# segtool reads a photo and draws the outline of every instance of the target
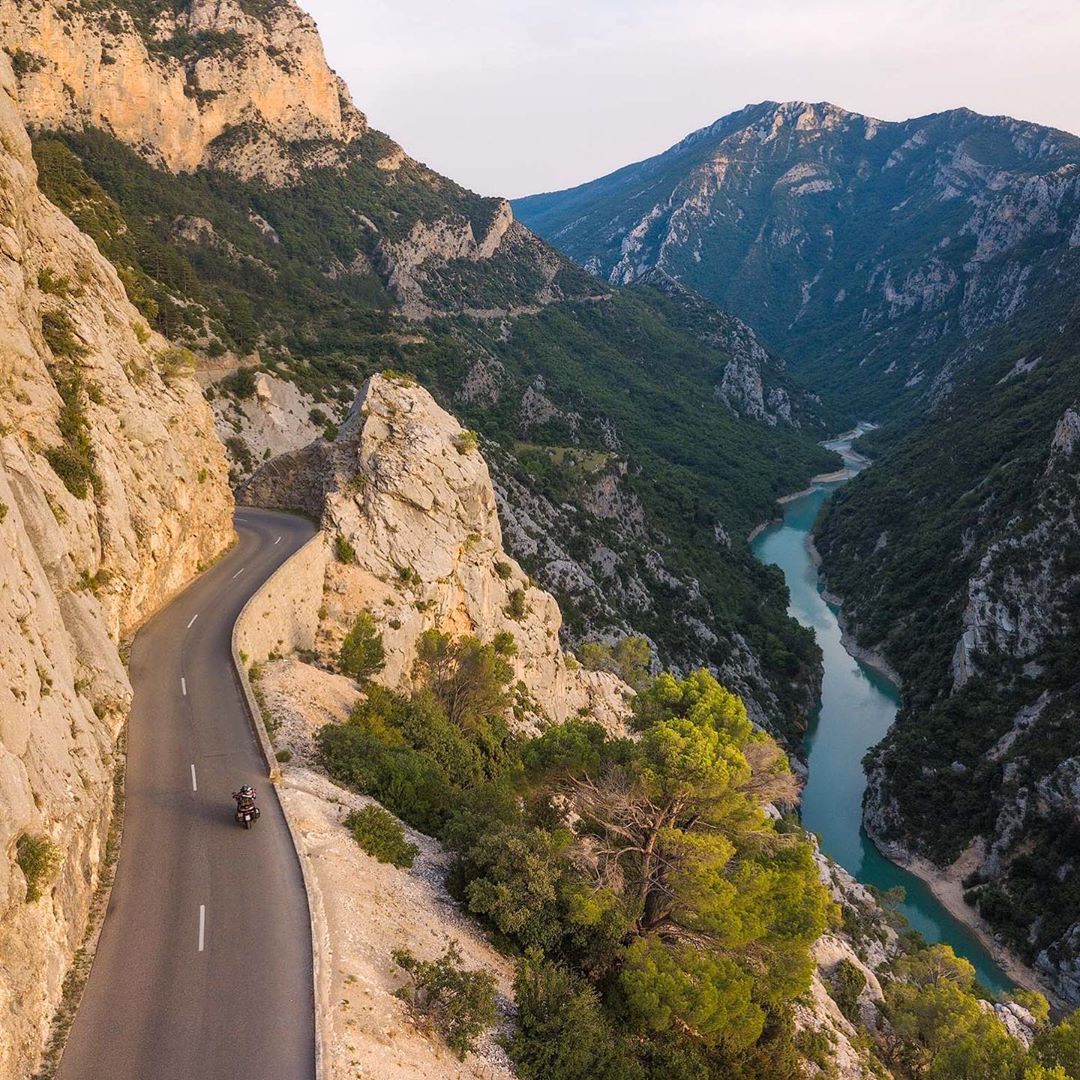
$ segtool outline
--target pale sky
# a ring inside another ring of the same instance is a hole
[[[578,184],[661,150],[726,113],[758,100],[823,100],[883,119],[900,119],[963,105],[984,113],[1012,115],[1080,133],[1080,0],[576,0],[299,0],[320,24],[330,63],[346,80],[360,109],[413,156],[476,191],[513,197]]]

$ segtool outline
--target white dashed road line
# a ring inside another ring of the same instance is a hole
[[[191,763],[191,775],[193,793],[198,791],[197,783],[196,771],[194,763]]]
[[[183,696],[187,696],[186,678],[181,677],[181,688]]]
[[[243,566],[241,569],[236,572],[233,576],[234,581],[236,577],[238,577],[243,573],[245,568]]]
[[[274,546],[281,542],[282,536],[278,536],[276,540],[274,542]]]
[[[190,629],[198,618],[198,613],[196,613],[187,625],[187,629]]]
[[[200,905],[199,914],[198,945],[198,952],[204,951],[205,933],[205,905]]]

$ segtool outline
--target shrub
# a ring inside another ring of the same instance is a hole
[[[62,298],[67,296],[71,290],[69,280],[66,276],[56,277],[49,268],[44,268],[39,271],[37,280],[38,288],[44,293],[57,296]]]
[[[494,977],[489,972],[469,971],[463,967],[461,954],[457,942],[450,942],[444,954],[435,961],[420,961],[407,949],[395,949],[392,954],[395,963],[408,974],[410,981],[395,993],[407,1004],[416,1018],[436,1031],[462,1060],[472,1050],[478,1037],[496,1021]]]
[[[509,600],[506,610],[506,614],[510,617],[520,620],[526,615],[527,608],[524,589],[518,588],[510,593]]]
[[[366,682],[385,667],[385,653],[382,636],[377,630],[372,616],[367,612],[362,611],[356,617],[352,627],[342,643],[339,653],[339,667],[341,672],[362,683]]]
[[[255,462],[250,449],[242,437],[234,435],[226,438],[225,445],[233,459],[245,472],[253,469]]]
[[[217,385],[220,389],[230,393],[238,399],[245,399],[254,396],[256,389],[255,377],[257,369],[253,367],[244,367],[237,370],[228,376],[219,381]]]
[[[457,435],[454,440],[454,444],[459,453],[463,455],[476,451],[479,444],[478,436],[474,431],[466,430]]]
[[[46,837],[34,837],[25,833],[19,837],[16,846],[16,861],[26,878],[27,886],[25,900],[28,904],[41,898],[44,885],[60,866],[62,859],[60,850]]]
[[[87,498],[91,484],[97,485],[94,450],[89,435],[89,424],[83,399],[84,384],[81,374],[77,369],[66,367],[49,369],[62,403],[56,423],[62,440],[62,446],[46,449],[45,456],[51,466],[70,492],[77,498]]]
[[[859,1015],[859,998],[866,985],[866,979],[862,970],[848,959],[841,959],[837,964],[828,981],[829,993],[845,1017],[853,1023],[857,1022]]]
[[[334,551],[336,559],[343,564],[351,565],[357,563],[357,557],[355,549],[351,542],[342,534],[336,534],[334,545]]]
[[[16,47],[10,54],[13,71],[17,78],[22,78],[27,74],[39,71],[44,67],[46,62],[44,57]]]
[[[398,567],[398,574],[399,580],[406,586],[414,589],[418,588],[423,584],[422,579],[416,570],[411,567]]]
[[[289,749],[281,749],[276,752],[275,759],[280,763],[285,764],[291,762],[293,755]]]
[[[503,580],[508,580],[511,576],[513,571],[512,566],[508,563],[502,560],[494,562],[494,569],[498,577]]]
[[[512,657],[518,654],[518,650],[515,637],[510,631],[500,631],[495,636],[492,642],[492,647],[498,655],[506,657]]]
[[[179,346],[171,346],[164,349],[158,354],[157,359],[162,376],[167,383],[192,375],[197,365],[197,359],[190,349]]]
[[[58,358],[76,359],[85,355],[87,349],[75,336],[74,325],[69,317],[64,311],[52,311],[43,313],[41,321],[42,334],[53,355]]]
[[[419,851],[418,847],[407,840],[401,823],[384,809],[376,806],[367,806],[358,811],[351,812],[345,820],[346,827],[350,829],[355,840],[365,852],[383,863],[388,863],[400,868],[411,868]]]
[[[384,724],[380,731],[377,723],[363,723],[352,719],[346,723],[325,725],[317,734],[316,740],[324,764],[331,777],[357,790],[370,795],[412,826],[429,834],[436,834],[444,823],[453,799],[453,789],[444,770],[430,753],[409,747],[400,733]]]
[[[518,965],[515,981],[515,999],[518,1007],[517,1026],[506,1047],[523,1080],[633,1080],[644,1075],[639,1065],[633,1061],[611,1022],[602,1010],[597,993],[587,982],[563,968],[545,961],[534,951]]]
[[[580,662],[587,670],[612,672],[637,691],[641,691],[649,684],[652,654],[649,642],[643,637],[625,636],[613,646],[595,642],[584,643],[580,651]]]

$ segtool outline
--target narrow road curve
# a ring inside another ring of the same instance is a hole
[[[270,784],[232,666],[230,646],[233,625],[244,604],[268,576],[314,533],[308,521],[288,515],[241,508],[235,517],[239,541],[232,551],[144,626],[134,640],[129,667],[135,696],[129,721],[125,826],[116,877],[92,970],[59,1070],[60,1080],[309,1080],[314,1077],[314,1013],[310,924],[300,869],[277,797]],[[245,782],[256,786],[263,816],[250,832],[235,824],[230,794]]]

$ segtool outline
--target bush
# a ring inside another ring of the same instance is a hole
[[[854,1024],[859,1019],[859,998],[866,985],[866,979],[862,970],[848,959],[840,959],[828,980],[829,993],[845,1017]]]
[[[457,942],[450,942],[443,956],[434,961],[420,961],[407,949],[395,949],[392,954],[395,963],[409,975],[410,982],[395,992],[405,1002],[418,1020],[434,1029],[461,1060],[472,1050],[478,1037],[496,1021],[494,977],[489,972],[469,971],[463,967],[461,954]]]
[[[352,719],[344,724],[329,724],[320,729],[316,738],[323,762],[331,777],[376,799],[416,829],[435,835],[445,821],[453,800],[453,789],[444,770],[430,753],[409,748],[400,733],[390,727],[378,732],[375,724],[367,724]]]
[[[627,636],[619,640],[614,646],[595,642],[584,643],[580,651],[580,662],[587,670],[612,672],[637,691],[641,691],[649,684],[652,656],[651,647],[645,637]]]
[[[478,448],[479,442],[477,434],[469,429],[456,436],[454,441],[455,446],[459,453],[463,455],[476,451]]]
[[[496,561],[494,564],[494,569],[499,578],[503,580],[508,580],[511,576],[513,571],[511,564],[504,561]]]
[[[230,454],[239,467],[245,472],[250,471],[254,468],[255,464],[254,458],[249,447],[242,437],[234,435],[226,438],[225,445]]]
[[[357,563],[357,557],[355,549],[351,542],[343,535],[339,533],[335,538],[334,545],[334,551],[336,559],[341,563],[349,565]]]
[[[360,612],[356,617],[351,629],[344,639],[339,652],[339,667],[342,673],[362,683],[366,682],[385,667],[385,653],[382,636],[377,630],[372,616],[367,612]]]
[[[91,486],[99,483],[95,467],[95,455],[89,432],[89,423],[83,399],[84,384],[81,373],[77,369],[65,366],[49,369],[62,403],[56,422],[63,445],[45,450],[45,457],[54,471],[76,498],[83,499],[87,497]]]
[[[255,376],[258,368],[250,367],[245,367],[237,370],[217,383],[218,387],[222,390],[230,393],[238,399],[245,399],[254,396],[256,389]]]
[[[510,617],[520,620],[525,616],[527,608],[524,589],[520,588],[516,588],[510,593],[509,600],[506,610],[506,614]]]
[[[39,271],[37,282],[38,287],[42,292],[64,298],[71,292],[69,279],[65,276],[57,277],[48,268],[44,268]]]
[[[345,819],[345,824],[351,831],[355,840],[364,851],[382,863],[389,863],[399,868],[411,868],[419,851],[418,847],[407,840],[401,823],[384,809],[376,806],[367,806],[360,810],[351,812]]]
[[[197,365],[197,359],[190,349],[179,346],[171,346],[162,350],[157,357],[158,364],[163,378],[170,383],[178,379],[190,376],[194,371]]]
[[[633,1080],[644,1075],[639,1065],[632,1060],[610,1020],[602,1011],[597,993],[587,982],[563,968],[545,961],[534,951],[518,965],[515,981],[515,997],[518,1009],[516,1030],[505,1045],[523,1080]]]
[[[444,707],[449,720],[459,728],[476,731],[481,723],[500,717],[508,704],[506,688],[514,674],[506,658],[507,643],[503,639],[498,650],[494,645],[484,645],[477,638],[470,636],[453,639],[448,635],[432,629],[422,634],[417,643],[417,657],[413,672]]]
[[[62,358],[76,359],[86,354],[86,348],[76,337],[73,324],[69,316],[64,311],[53,311],[42,314],[41,328],[44,339],[55,357]]]
[[[25,900],[28,904],[41,898],[44,885],[60,866],[62,859],[59,849],[46,837],[34,837],[24,833],[19,838],[16,845],[16,861],[25,876],[27,884]]]

